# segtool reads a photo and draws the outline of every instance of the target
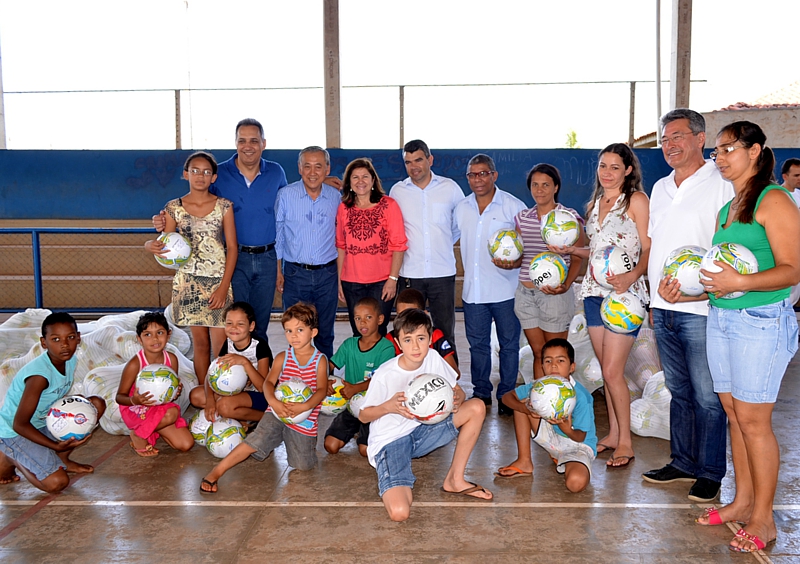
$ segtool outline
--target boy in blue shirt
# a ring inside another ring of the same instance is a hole
[[[75,319],[67,313],[53,313],[46,317],[42,325],[41,344],[45,352],[24,366],[15,376],[7,392],[4,403],[0,411],[0,484],[8,484],[20,480],[14,469],[20,470],[32,485],[49,493],[61,492],[69,483],[68,472],[81,473],[92,473],[93,466],[76,463],[68,458],[74,449],[89,440],[90,435],[80,440],[73,438],[59,442],[48,431],[45,424],[46,414],[53,403],[67,394],[72,385],[77,360],[74,356],[80,341],[80,336]],[[105,411],[105,401],[93,395],[89,399],[98,411],[98,420]]]
[[[567,489],[574,493],[584,490],[590,482],[592,463],[596,456],[597,437],[595,427],[592,395],[570,376],[575,370],[573,346],[565,339],[557,338],[546,342],[542,350],[542,359],[545,376],[555,375],[570,381],[576,391],[576,404],[573,412],[569,417],[559,420],[544,420],[528,409],[527,402],[533,384],[523,385],[504,395],[502,399],[503,403],[514,410],[513,416],[518,452],[518,458],[507,466],[500,468],[494,475],[500,478],[532,477],[533,467],[529,437],[546,450],[555,463],[558,472],[564,474]]]

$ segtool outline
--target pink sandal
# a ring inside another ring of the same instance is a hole
[[[701,516],[695,519],[695,522],[702,526],[715,526],[724,524],[724,523],[719,516],[718,508],[711,507],[713,508],[706,508]],[[707,523],[701,523],[700,519],[705,518],[707,519]]]
[[[739,546],[736,547],[729,545],[731,551],[743,553],[750,553],[762,550],[768,545],[775,542],[776,538],[770,540],[765,543],[756,535],[752,535],[748,533],[741,527],[737,532],[733,540],[744,540],[751,543],[755,546],[755,550],[749,550]]]

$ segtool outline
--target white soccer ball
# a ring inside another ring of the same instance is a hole
[[[543,241],[548,245],[557,246],[571,246],[577,242],[580,232],[579,221],[572,212],[566,210],[554,209],[549,212],[542,217],[540,223],[540,230]]]
[[[176,270],[183,264],[187,262],[191,255],[191,246],[188,240],[179,233],[174,232],[170,233],[163,233],[156,239],[164,244],[165,255],[161,256],[155,255],[155,258],[159,264],[171,269]]]
[[[243,426],[239,421],[228,418],[218,418],[207,427],[205,437],[205,445],[210,454],[218,458],[223,458],[244,440],[246,436],[246,432]]]
[[[710,248],[703,258],[701,264],[701,268],[713,273],[720,272],[722,268],[714,264],[714,260],[730,264],[739,274],[751,274],[759,272],[758,262],[755,256],[748,248],[743,245],[735,243],[721,243]],[[748,292],[743,291],[736,291],[720,297],[727,299],[732,299],[740,297]]]
[[[300,378],[292,377],[276,386],[275,393],[276,398],[282,402],[303,403],[312,397],[313,391]],[[278,416],[275,412],[271,410],[274,416],[284,423],[289,424],[299,424],[306,420],[313,410],[313,408],[303,412],[296,416],[283,418]]]
[[[213,391],[222,396],[231,396],[242,392],[245,388],[249,380],[248,376],[244,367],[240,365],[236,365],[221,361],[218,357],[210,364],[207,374],[209,385]]]
[[[694,246],[688,245],[677,248],[669,253],[665,261],[663,269],[663,276],[669,275],[680,283],[680,292],[684,295],[693,297],[702,295],[706,290],[701,282],[700,268],[702,260],[707,251],[699,246]]]
[[[600,313],[602,321],[607,328],[616,333],[625,334],[633,332],[642,325],[646,311],[645,307],[636,295],[628,291],[629,292],[619,293],[613,292],[604,298],[601,304]]]
[[[359,418],[360,411],[365,399],[366,395],[366,391],[362,391],[352,396],[348,402],[347,409],[355,418]]]
[[[601,287],[608,289],[613,287],[608,283],[607,278],[610,274],[617,275],[631,272],[635,265],[629,255],[622,249],[613,245],[611,245],[597,250],[592,256],[590,260],[590,271],[593,277]]]
[[[519,259],[523,253],[523,245],[522,240],[514,229],[500,229],[490,236],[488,243],[488,249],[492,258],[513,262]]]
[[[434,424],[446,419],[453,409],[454,405],[454,389],[444,377],[434,374],[425,373],[417,376],[408,383],[405,393],[405,406],[419,422],[426,424]]]
[[[97,410],[89,400],[80,396],[66,396],[55,401],[48,410],[45,420],[46,427],[56,440],[62,441],[73,438],[81,440],[91,433],[97,424],[98,416]]]
[[[334,394],[326,397],[321,403],[321,412],[327,415],[335,415],[345,410],[349,401],[340,394],[344,386],[344,381],[340,378],[336,377],[331,379],[335,382],[333,383]]]
[[[568,266],[560,255],[550,252],[544,252],[535,256],[531,261],[529,269],[529,274],[531,281],[538,290],[544,287],[556,288],[562,285],[566,280]]]
[[[555,374],[534,380],[528,401],[528,406],[531,411],[545,419],[564,419],[573,413],[576,403],[576,393],[571,383]]]
[[[166,365],[158,364],[152,364],[144,367],[140,372],[136,380],[136,389],[139,394],[150,393],[155,405],[165,404],[173,401],[178,395],[178,389],[180,385],[180,381],[175,371]]]
[[[207,430],[211,424],[206,418],[204,410],[202,408],[192,416],[188,422],[189,429],[196,443],[201,446],[205,446],[206,442],[206,434]]]

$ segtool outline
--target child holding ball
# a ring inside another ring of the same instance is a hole
[[[165,316],[158,312],[148,312],[140,317],[136,327],[137,339],[143,348],[124,366],[116,399],[122,419],[131,431],[131,447],[135,453],[142,457],[153,457],[160,453],[154,446],[160,434],[173,449],[186,452],[193,446],[194,441],[185,421],[181,416],[180,407],[172,402],[154,406],[154,400],[148,391],[141,395],[137,390],[135,384],[137,376],[146,365],[159,364],[170,367],[177,375],[178,369],[178,360],[176,355],[165,350],[171,331]]]
[[[69,458],[74,449],[88,441],[91,435],[79,440],[72,438],[61,441],[56,440],[46,428],[45,418],[50,407],[54,402],[67,394],[72,385],[77,360],[74,356],[80,342],[80,336],[75,319],[67,313],[52,313],[43,320],[40,343],[45,352],[24,366],[15,376],[6,394],[3,406],[0,410],[0,484],[8,484],[20,480],[14,468],[19,469],[32,485],[48,493],[58,493],[69,485],[68,472],[79,473],[90,473],[94,471],[93,466],[75,463]],[[93,396],[88,398],[97,410],[99,420],[106,407],[103,399]]]
[[[183,176],[189,182],[190,192],[183,197],[167,202],[164,233],[178,232],[189,241],[192,251],[189,260],[180,266],[173,279],[172,294],[173,318],[177,326],[191,326],[195,372],[200,383],[204,382],[210,362],[210,353],[219,349],[225,339],[223,309],[234,301],[230,285],[238,255],[238,251],[232,201],[211,194],[208,189],[217,178],[217,162],[211,153],[200,151],[189,156],[185,163]],[[145,248],[157,255],[162,253],[163,245],[160,241],[147,241]]]
[[[556,338],[548,341],[542,348],[543,376],[556,375],[571,382],[576,392],[576,404],[573,412],[569,417],[559,420],[544,420],[528,409],[527,402],[531,392],[532,384],[523,385],[503,396],[503,403],[514,410],[513,417],[518,453],[517,459],[507,466],[500,468],[494,475],[499,478],[515,478],[533,475],[533,467],[530,443],[531,439],[545,449],[554,461],[558,472],[564,474],[567,489],[574,493],[584,490],[590,482],[592,463],[595,459],[597,439],[595,427],[592,395],[570,376],[575,371],[574,348],[566,339]]]
[[[318,320],[317,312],[313,305],[300,302],[286,309],[282,317],[282,323],[289,348],[277,355],[263,387],[264,395],[271,411],[281,418],[295,417],[309,410],[313,410],[306,420],[298,424],[285,424],[271,414],[261,418],[255,430],[251,433],[222,460],[203,478],[200,488],[201,493],[213,494],[218,491],[217,481],[230,469],[252,456],[260,461],[264,460],[283,442],[285,446],[289,465],[299,470],[309,470],[316,465],[317,419],[320,409],[320,404],[326,395],[327,389],[328,362],[325,356],[313,346],[312,341],[317,334]],[[275,389],[278,384],[288,381],[292,377],[301,379],[313,392],[308,401],[296,403],[279,401],[275,395]]]
[[[218,355],[219,361],[241,366],[246,370],[249,381],[243,392],[228,396],[221,396],[212,390],[207,378],[203,386],[198,386],[191,391],[190,398],[191,404],[204,410],[207,421],[214,421],[217,415],[242,421],[256,422],[261,419],[268,405],[263,392],[263,385],[266,377],[269,373],[273,358],[272,352],[267,341],[260,341],[252,336],[255,326],[255,312],[250,304],[240,301],[232,304],[225,309],[225,332],[226,338]]]

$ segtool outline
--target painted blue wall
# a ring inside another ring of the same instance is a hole
[[[166,202],[187,192],[188,188],[181,175],[183,162],[190,151],[34,151],[0,150],[0,219],[146,219],[161,209]],[[455,179],[468,195],[469,189],[465,176],[467,162],[475,153],[484,152],[495,158],[499,173],[498,185],[532,206],[532,199],[525,186],[526,173],[535,163],[546,162],[558,167],[562,175],[561,203],[581,211],[593,188],[597,151],[577,149],[517,150],[451,150],[434,150],[434,173]],[[332,150],[332,174],[341,176],[348,162],[357,157],[366,156],[372,158],[386,191],[396,182],[406,177],[400,150]],[[642,165],[648,194],[654,182],[670,172],[659,149],[636,150]],[[299,179],[296,164],[297,150],[267,150],[264,158],[279,162],[286,171],[289,183]],[[212,151],[219,160],[225,160],[235,152],[230,149]],[[778,163],[792,156],[793,150],[775,150]]]

